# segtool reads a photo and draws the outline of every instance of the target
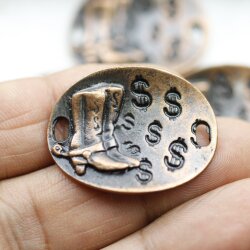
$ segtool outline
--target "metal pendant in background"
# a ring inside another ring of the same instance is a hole
[[[52,113],[48,131],[48,145],[53,158],[60,168],[73,178],[90,186],[115,192],[138,193],[157,191],[172,188],[191,180],[204,170],[211,160],[215,152],[217,140],[217,129],[215,117],[211,107],[203,95],[187,81],[169,73],[151,68],[133,67],[122,67],[101,71],[88,76],[77,83],[66,92],[57,103]],[[67,135],[64,139],[59,139],[56,134],[57,125],[62,118],[68,122]],[[200,126],[204,126],[208,139],[207,145],[200,143],[197,132]]]
[[[81,62],[91,63],[95,62],[108,63],[125,63],[134,62],[139,63],[144,62],[164,65],[170,69],[182,72],[192,68],[202,53],[207,39],[207,31],[204,19],[204,15],[197,1],[191,0],[92,0],[84,3],[75,20],[71,36],[74,53]]]
[[[193,72],[185,75],[186,80],[187,79],[202,91],[207,98],[214,110],[216,115],[220,116],[233,117],[239,118],[245,120],[250,121],[250,68],[246,67],[236,66],[222,66],[218,67],[214,67]]]

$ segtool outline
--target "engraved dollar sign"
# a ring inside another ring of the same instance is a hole
[[[188,149],[187,144],[186,144],[184,139],[179,137],[179,138],[171,143],[169,147],[169,152],[170,152],[172,156],[170,160],[168,156],[165,156],[164,160],[165,164],[168,168],[168,170],[173,171],[174,171],[183,167],[185,160],[185,159],[182,154],[182,153],[186,153]]]
[[[119,107],[118,100],[119,96],[120,96],[118,92],[116,92],[113,94],[112,103],[113,107],[115,112],[118,112],[119,111]]]
[[[162,130],[162,126],[160,122],[156,120],[154,121],[150,124],[148,128],[148,133],[149,131],[150,135],[146,135],[145,138],[146,142],[151,146],[155,146],[156,145],[160,142],[161,138],[160,130],[161,132]]]
[[[143,79],[138,80],[136,79],[131,85],[131,92],[133,93],[134,97],[132,100],[132,102],[135,107],[146,111],[148,107],[152,104],[152,98],[151,94],[146,91],[145,92],[145,88],[149,88],[149,83],[145,80],[141,80]]]
[[[93,120],[94,118],[94,128],[95,130],[99,130],[100,127],[99,122],[100,124],[98,117],[99,116],[94,116]],[[94,115],[98,114],[98,113],[100,110],[97,102],[94,102],[95,107],[90,111],[92,111],[96,114]]]
[[[139,146],[134,144],[132,144],[134,143],[130,141],[126,141],[122,144],[126,147],[126,150],[132,155],[139,155],[141,152],[141,150]]]
[[[152,172],[149,170],[152,168],[152,164],[151,163],[147,158],[143,158],[141,161],[140,167],[139,168],[139,172],[136,176],[136,178],[140,183],[145,185],[146,184],[150,182],[152,180],[153,176]]]
[[[127,113],[124,117],[124,122],[121,126],[125,129],[127,130],[131,130],[135,125],[135,118],[133,114],[131,113]]]
[[[181,95],[180,94],[177,90],[176,88],[172,88],[166,93],[165,98],[165,102],[170,106],[168,107],[164,107],[163,112],[164,110],[165,115],[169,117],[170,120],[173,120],[177,118],[182,112],[182,108],[180,104],[176,101],[181,99]]]

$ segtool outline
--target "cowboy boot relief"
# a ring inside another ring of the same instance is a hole
[[[86,165],[89,164],[99,170],[119,170],[137,167],[141,164],[138,160],[122,155],[118,150],[118,145],[114,136],[114,125],[118,118],[121,106],[123,95],[123,88],[118,85],[101,84],[98,87],[85,89],[84,91],[80,91],[73,95],[72,100],[72,105],[74,125],[74,135],[71,141],[70,150],[68,153],[63,152],[62,148],[55,146],[54,151],[55,155],[67,156],[71,157],[71,161],[75,170],[78,175],[83,175],[86,169]]]

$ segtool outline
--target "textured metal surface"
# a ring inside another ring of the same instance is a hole
[[[221,116],[234,117],[250,121],[250,68],[246,67],[236,66],[221,66],[219,67],[214,67],[193,72],[186,74],[186,78],[202,91],[209,101],[214,110],[216,115]]]
[[[139,67],[127,67],[110,69],[98,72],[83,79],[70,88],[60,99],[53,110],[48,130],[48,145],[54,159],[63,171],[79,181],[91,186],[111,191],[134,193],[139,192],[149,192],[167,189],[183,184],[196,176],[203,171],[213,157],[216,148],[217,138],[217,129],[215,117],[209,104],[203,95],[189,83],[185,80],[169,73],[155,69]],[[65,117],[69,122],[68,138],[61,142],[56,139],[55,129],[58,119]],[[207,146],[200,146],[196,137],[196,132],[199,125],[205,126],[209,135],[209,142]]]
[[[178,71],[182,71],[192,67],[203,51],[207,38],[207,29],[204,20],[204,16],[198,3],[193,0],[110,0],[92,0],[86,2],[77,16],[73,27],[72,36],[72,44],[75,54],[84,62],[122,63],[135,62],[143,62],[163,64],[170,68]]]

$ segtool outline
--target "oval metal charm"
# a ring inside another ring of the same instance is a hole
[[[242,66],[218,66],[196,71],[186,74],[185,78],[186,78],[198,88],[206,97],[209,101],[216,115],[221,116],[234,117],[249,121],[250,121],[250,68]]]
[[[198,61],[206,46],[208,33],[206,19],[199,2],[194,0],[166,0],[162,1],[156,0],[125,0],[121,1],[105,0],[90,0],[85,1],[75,20],[71,36],[72,46],[75,56],[83,62],[91,63],[95,62],[110,63],[129,63],[127,62],[140,63],[145,62],[155,64],[160,64],[179,72],[186,72],[187,69],[193,68],[194,64]]]
[[[215,152],[217,141],[217,127],[215,117],[211,107],[203,95],[187,81],[169,73],[151,68],[127,67],[104,70],[88,76],[80,81],[68,90],[57,103],[52,113],[48,131],[48,141],[49,149],[58,166],[69,175],[79,181],[94,187],[112,191],[132,193],[157,191],[175,187],[189,181],[203,171],[211,160]],[[62,118],[67,119],[69,123],[68,137],[64,141],[60,141],[55,134],[57,121]],[[196,137],[196,133],[199,126],[205,127],[209,137],[208,145],[202,147]]]

